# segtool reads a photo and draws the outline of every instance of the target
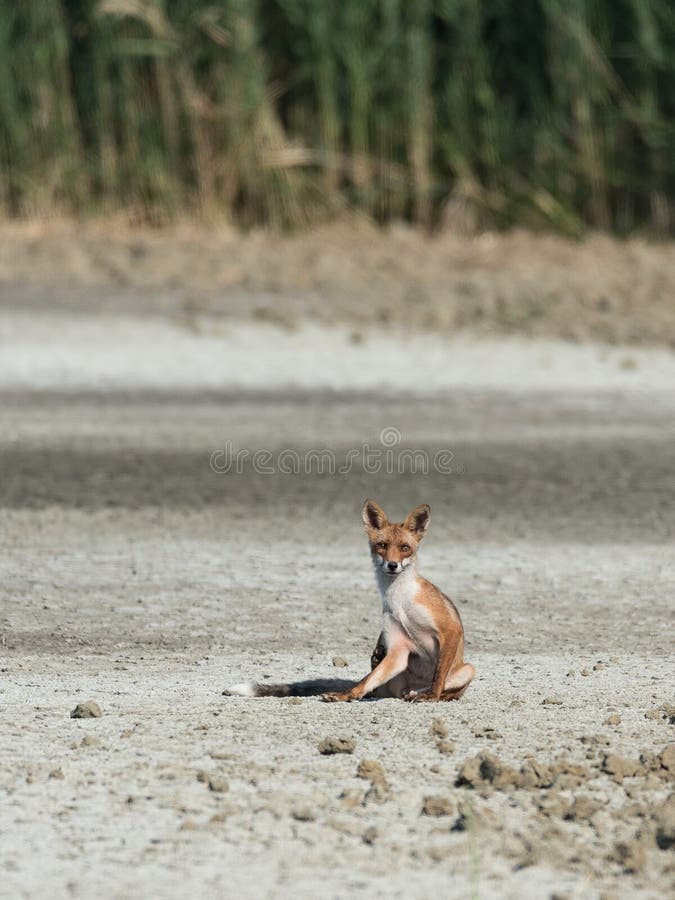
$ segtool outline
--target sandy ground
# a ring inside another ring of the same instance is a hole
[[[348,326],[286,325],[192,310],[188,323],[160,293],[142,304],[130,287],[87,292],[15,282],[3,286],[0,313],[0,466],[0,641],[0,895],[9,897],[458,898],[663,898],[675,889],[674,813],[666,804],[675,782],[674,633],[675,364],[671,351],[405,333],[369,326],[356,338]],[[422,571],[454,597],[463,616],[476,680],[460,703],[437,705],[383,701],[330,705],[314,699],[248,700],[222,697],[225,685],[244,679],[360,678],[379,630],[378,602],[359,514],[365,496],[375,496],[394,516],[428,500],[433,522],[421,554]],[[328,736],[352,739],[352,754],[321,755],[317,744]],[[70,719],[75,704],[92,699],[104,710],[100,718]],[[369,766],[357,776],[363,759],[380,762],[386,783]]]

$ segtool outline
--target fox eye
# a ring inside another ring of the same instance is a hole
[[[383,550],[387,549],[387,543],[382,541],[376,543],[377,550],[378,549]]]
[[[411,548],[410,547],[408,544],[404,544],[400,545],[400,550],[403,552],[409,552]]]

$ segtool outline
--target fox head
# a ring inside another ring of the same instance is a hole
[[[382,508],[373,500],[366,500],[362,514],[364,524],[369,540],[372,558],[377,570],[390,577],[394,577],[402,572],[415,558],[418,546],[428,530],[430,519],[430,508],[428,504],[422,504],[411,511],[402,524],[390,523]]]

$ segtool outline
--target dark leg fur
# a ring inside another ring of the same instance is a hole
[[[386,655],[386,648],[383,641],[383,635],[380,634],[378,641],[371,656],[371,672],[383,660]]]

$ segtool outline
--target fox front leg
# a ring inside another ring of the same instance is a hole
[[[410,653],[410,647],[404,644],[391,646],[383,660],[366,676],[357,684],[348,691],[327,693],[321,696],[325,702],[340,702],[358,700],[390,681],[406,669]]]

